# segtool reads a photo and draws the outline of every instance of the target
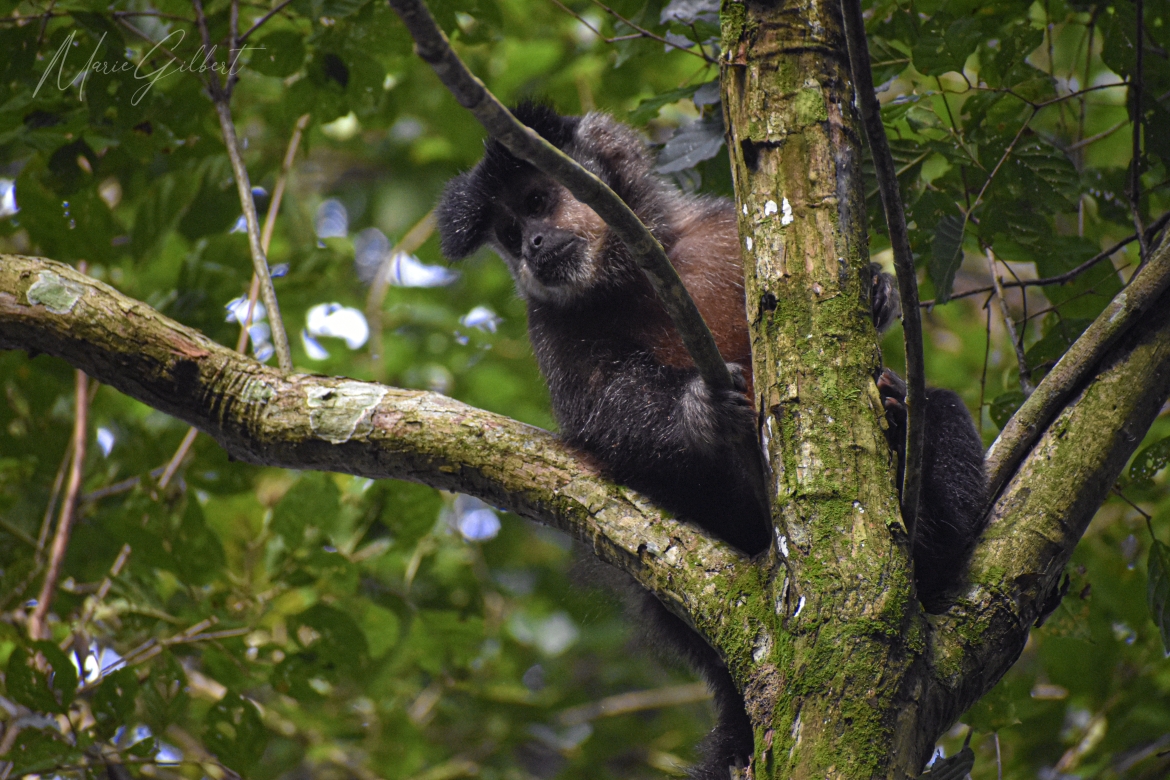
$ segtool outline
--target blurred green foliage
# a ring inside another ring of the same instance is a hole
[[[165,489],[157,481],[187,431],[182,424],[102,386],[93,394],[81,505],[50,616],[51,642],[29,642],[26,626],[44,571],[73,418],[74,373],[58,360],[0,353],[0,713],[9,774],[99,775],[110,760],[137,776],[426,778],[649,777],[681,774],[710,719],[702,702],[576,722],[564,710],[615,694],[689,683],[686,675],[635,651],[618,602],[569,573],[574,555],[564,537],[468,501],[420,485],[278,471],[234,462],[203,436]],[[988,285],[988,249],[1006,281],[1060,275],[1135,232],[1128,183],[1135,92],[1139,74],[1145,132],[1136,215],[1147,226],[1167,212],[1168,3],[1145,3],[1146,69],[1136,74],[1132,3],[875,2],[868,13],[875,75],[899,169],[926,298],[958,299],[926,311],[928,379],[964,395],[988,443],[1021,401],[1018,352],[1036,382],[1131,275],[1139,260],[1137,241],[1068,283],[1008,293],[1022,343],[1012,345],[995,302],[963,292]],[[298,369],[431,389],[546,428],[554,425],[527,342],[523,310],[502,263],[485,253],[459,265],[454,283],[431,288],[392,285],[370,310],[358,235],[375,228],[393,245],[427,214],[447,178],[478,160],[484,134],[417,59],[395,15],[378,0],[296,0],[286,5],[241,5],[242,30],[265,18],[249,35],[231,105],[260,209],[265,209],[298,116],[311,116],[278,218],[269,263],[289,270],[275,282]],[[202,80],[193,6],[180,0],[0,2],[0,185],[14,184],[15,214],[0,197],[0,249],[86,263],[90,274],[229,345],[240,325],[225,320],[225,304],[246,292],[252,270],[229,164]],[[974,729],[975,778],[1164,777],[1170,768],[1170,676],[1156,619],[1167,604],[1164,540],[1170,540],[1165,414],[1073,556],[1067,596],[1002,682],[962,720]],[[469,66],[505,101],[541,95],[566,112],[602,109],[640,125],[659,144],[696,118],[721,115],[703,85],[717,77],[712,17],[664,14],[664,2],[566,3],[576,16],[546,0],[442,0],[431,7]],[[339,338],[299,339],[313,306],[331,303],[368,311],[376,338],[353,350]],[[680,185],[729,194],[727,151],[672,175]],[[890,262],[874,182],[867,180],[873,256]],[[218,0],[205,5],[212,40],[227,38],[231,4]],[[414,253],[424,266],[443,265],[433,236]],[[886,362],[901,369],[901,334],[884,340]],[[341,230],[320,238],[323,215],[345,213]],[[961,747],[965,725],[943,741],[949,753]],[[670,51],[641,28],[690,48]],[[695,148],[711,140],[691,127]]]

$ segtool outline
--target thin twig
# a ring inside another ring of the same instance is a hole
[[[141,477],[134,476],[82,495],[78,501],[83,504],[91,503],[132,490],[141,482]],[[165,470],[165,466],[160,466],[148,473],[153,478],[159,478]]]
[[[1008,422],[987,453],[987,468],[990,489],[988,495],[993,499],[1036,439],[1109,348],[1153,307],[1163,303],[1163,294],[1170,285],[1170,243],[1164,235],[1158,248],[1130,281],[1123,295],[1116,296],[1047,374],[1027,400]]]
[[[897,175],[875,92],[860,0],[842,0],[842,9],[855,90],[874,165],[892,248],[903,312],[902,322],[906,357],[906,396],[907,418],[904,474],[901,489],[902,512],[912,547],[915,539],[922,472],[922,454],[925,437],[925,372],[919,299],[915,269]]]
[[[284,156],[281,169],[274,186],[261,236],[261,246],[266,256],[269,250],[271,240],[289,174],[304,131],[312,115],[307,113],[298,118]],[[250,331],[260,287],[258,276],[254,273],[252,277],[249,290],[247,311],[236,345],[236,352],[244,353],[250,336]]]
[[[189,451],[199,431],[195,427],[191,427],[185,435],[176,451],[164,469],[161,475],[158,483],[160,488],[165,488],[171,480]]]
[[[224,143],[228,153],[237,187],[238,196],[245,219],[250,252],[254,272],[259,280],[259,295],[266,308],[275,352],[280,369],[291,372],[292,366],[290,349],[268,267],[266,254],[260,243],[260,229],[248,173],[242,159],[230,109],[229,97],[213,69],[208,75],[207,85],[218,117]],[[213,49],[201,0],[192,0],[200,35],[205,51],[210,54]]]
[[[269,271],[265,252],[261,245],[259,223],[257,218],[250,179],[242,159],[229,104],[231,80],[230,74],[225,88],[220,85],[216,74],[214,70],[208,74],[207,84],[218,118],[224,143],[228,153],[237,187],[238,195],[247,226],[247,233],[254,272],[259,279],[260,297],[266,308],[274,347],[279,367],[286,372],[292,369],[291,354],[278,303]],[[202,41],[206,52],[212,51],[206,16],[203,9],[202,0],[192,0]],[[229,60],[229,74],[234,68],[234,60]]]
[[[711,694],[706,685],[700,682],[648,690],[630,692],[607,697],[596,701],[568,708],[560,712],[556,719],[561,725],[570,726],[588,722],[603,717],[609,717],[653,709],[657,709],[706,700],[710,698]]]
[[[983,361],[982,372],[980,386],[980,395],[978,425],[978,430],[981,442],[983,434],[983,423],[987,377],[990,351],[991,331],[991,318],[990,295],[982,307],[986,310],[985,343],[985,353]]]
[[[1062,149],[1067,153],[1079,151],[1096,142],[1108,137],[1118,130],[1124,127],[1127,122],[1122,121],[1117,123],[1113,126],[1092,136],[1084,138]]]
[[[239,27],[239,0],[230,0],[229,6],[228,43],[228,58],[229,66],[223,93],[228,101],[239,78],[238,71],[234,66],[236,59],[239,55],[238,47]]]
[[[1004,288],[1022,288],[1060,284],[1070,281],[1111,256],[1137,239],[1136,233],[1131,235],[1067,272],[1055,276],[1032,280],[1009,281],[1001,283]],[[990,292],[995,292],[996,288],[993,284],[952,294],[948,301]],[[1170,220],[1169,211],[1146,229],[1147,241],[1151,240]],[[921,307],[929,307],[937,304],[933,299],[921,302]]]
[[[989,246],[985,251],[988,270],[996,289],[996,293],[1003,318],[1018,364],[1020,386],[1025,396],[1030,396],[1034,391],[1035,387],[1031,381],[1025,353],[1023,347],[1022,340],[1018,339],[1016,329],[1003,291],[1003,287],[996,268],[996,259]]]
[[[896,175],[899,177],[923,160],[933,154],[933,150],[927,150],[897,170]],[[867,200],[880,192],[880,187],[875,187],[865,195]]]
[[[0,516],[0,528],[36,550],[38,541],[25,531],[4,518]]]
[[[293,0],[283,0],[278,5],[269,11],[252,25],[245,33],[240,36],[239,41],[242,45],[250,35],[274,16],[290,4]]]
[[[964,228],[971,214],[981,203],[986,192],[1002,166],[1010,156],[1031,120],[1035,116],[1037,109],[1033,108],[1032,114],[1024,121],[1011,142],[1004,151],[985,181],[973,204],[964,216]]]
[[[434,232],[436,225],[435,214],[433,208],[410,229],[383,259],[370,286],[366,304],[366,317],[370,324],[370,355],[373,360],[380,361],[382,356],[382,311],[386,295],[390,287],[389,278],[393,259],[398,253],[409,254],[417,250]]]
[[[127,19],[120,17],[116,17],[117,22],[135,35],[152,44],[153,48],[161,52],[170,58],[174,63],[183,64],[182,60],[173,52],[167,47],[160,43],[156,43],[149,35],[132,24]]]
[[[221,128],[237,184],[238,194],[245,218],[254,272],[258,278],[260,298],[264,303],[279,367],[286,372],[292,370],[291,353],[268,266],[265,252],[260,243],[260,228],[256,213],[249,177],[241,156],[229,105],[221,94],[214,101]]]
[[[1143,127],[1142,106],[1142,93],[1144,86],[1144,0],[1135,0],[1135,69],[1130,85],[1133,101],[1132,134],[1132,152],[1128,193],[1132,218],[1139,240],[1141,259],[1142,264],[1149,258],[1149,247],[1145,238],[1140,209],[1141,189],[1142,131]]]
[[[78,622],[79,626],[84,627],[92,618],[97,606],[106,598],[112,585],[113,579],[119,576],[129,557],[132,549],[129,544],[123,544],[119,554],[100,584],[96,592],[87,603]]]
[[[73,455],[56,529],[43,582],[37,600],[37,604],[28,620],[28,631],[31,639],[49,639],[47,623],[48,610],[55,594],[74,520],[83,474],[88,432],[88,408],[89,404],[88,377],[82,370],[75,370],[75,415],[73,433]]]
[[[1152,516],[1126,496],[1120,488],[1115,485],[1112,488],[1112,492],[1122,499],[1127,504],[1141,515],[1148,523],[1152,520]]]
[[[639,267],[645,272],[703,378],[713,390],[731,389],[732,385],[730,374],[705,323],[661,245],[629,207],[603,182],[529,128],[517,121],[468,69],[455,53],[422,0],[390,0],[391,6],[403,20],[414,40],[416,53],[435,70],[440,79],[461,105],[470,110],[491,135],[514,155],[529,163],[567,188],[575,198],[593,209],[626,244]]]
[[[68,468],[69,464],[72,460],[72,453],[73,439],[71,438],[66,447],[57,471],[54,482],[42,521],[36,542],[36,551],[35,558],[39,566],[43,559],[44,548],[48,541],[49,532],[52,525],[52,520]]]
[[[718,65],[717,61],[706,54],[701,45],[698,52],[690,48],[672,42],[639,26],[597,0],[590,0],[594,4],[610,15],[637,32],[633,35],[626,35],[610,38],[605,36],[586,19],[568,7],[558,0],[550,0],[557,6],[574,17],[606,43],[610,44],[625,40],[645,38],[659,42],[666,46],[692,55],[702,59],[710,65]]]

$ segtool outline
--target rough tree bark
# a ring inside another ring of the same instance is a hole
[[[970,586],[949,614],[926,618],[912,593],[912,574],[873,374],[880,363],[862,279],[867,256],[860,186],[860,145],[839,11],[835,0],[814,0],[801,6],[727,3],[724,24],[724,90],[745,259],[761,433],[771,470],[777,545],[755,562],[660,514],[635,493],[605,481],[587,461],[544,432],[437,395],[345,379],[280,373],[230,350],[62,264],[38,258],[0,255],[0,348],[50,353],[103,381],[214,436],[235,458],[263,464],[409,479],[467,493],[567,531],[647,586],[713,641],[742,687],[757,736],[753,778],[902,778],[917,775],[939,735],[1008,669],[1096,508],[1170,392],[1170,296],[1165,294],[1123,334],[1115,334],[1059,396],[1071,398],[1005,480],[968,575]],[[1163,245],[1138,277],[1162,290],[1170,277],[1170,247]],[[1119,310],[1110,306],[1102,316],[1116,322]]]

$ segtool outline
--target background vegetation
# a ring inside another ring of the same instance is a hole
[[[0,357],[0,724],[0,773],[369,778],[658,777],[682,772],[709,720],[701,686],[637,651],[619,604],[569,572],[575,557],[565,537],[462,498],[413,484],[264,469],[231,461],[205,436],[177,458],[187,427],[108,388],[89,386],[80,496],[43,643],[29,638],[71,469],[76,377],[62,361],[4,352]],[[955,301],[926,310],[928,380],[962,393],[989,443],[1033,383],[1131,276],[1169,205],[1170,3],[1001,2],[878,2],[867,11],[875,74],[903,185],[925,298]],[[240,3],[240,31],[251,29],[230,104],[261,215],[268,206],[299,118],[308,114],[268,255],[297,369],[430,389],[549,429],[554,423],[525,335],[524,310],[501,263],[486,252],[447,271],[426,218],[445,180],[480,157],[482,132],[413,55],[404,28],[379,0],[295,0],[275,5]],[[204,79],[193,5],[176,0],[0,2],[0,249],[64,260],[229,345],[240,332],[225,306],[247,293],[252,268],[230,165]],[[1164,414],[1074,555],[1067,597],[1007,676],[943,743],[952,752],[971,726],[978,778],[1163,777],[1170,766],[1170,665],[1147,603],[1147,561],[1156,538],[1170,539],[1170,416]],[[636,124],[663,147],[662,169],[684,187],[731,193],[715,80],[718,28],[709,2],[482,1],[431,5],[460,54],[502,100],[541,95],[567,113],[602,109]],[[1149,232],[1066,283],[1007,289],[1010,330],[991,290],[988,256],[1005,282],[1059,276],[1136,233]],[[225,0],[204,6],[212,41],[227,38],[233,6]],[[870,203],[872,252],[889,265],[874,184]],[[886,338],[886,362],[901,367],[900,333]],[[271,357],[264,326],[254,326],[251,351]],[[1134,171],[1134,111],[1145,126]],[[628,692],[609,715],[587,707]],[[1137,65],[1138,11],[1144,23],[1143,64]],[[369,285],[380,267],[391,285]]]

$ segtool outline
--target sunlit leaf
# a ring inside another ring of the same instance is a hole
[[[244,774],[258,762],[268,741],[268,737],[256,706],[236,693],[230,691],[209,709],[204,720],[203,740],[208,747],[226,766]]]

